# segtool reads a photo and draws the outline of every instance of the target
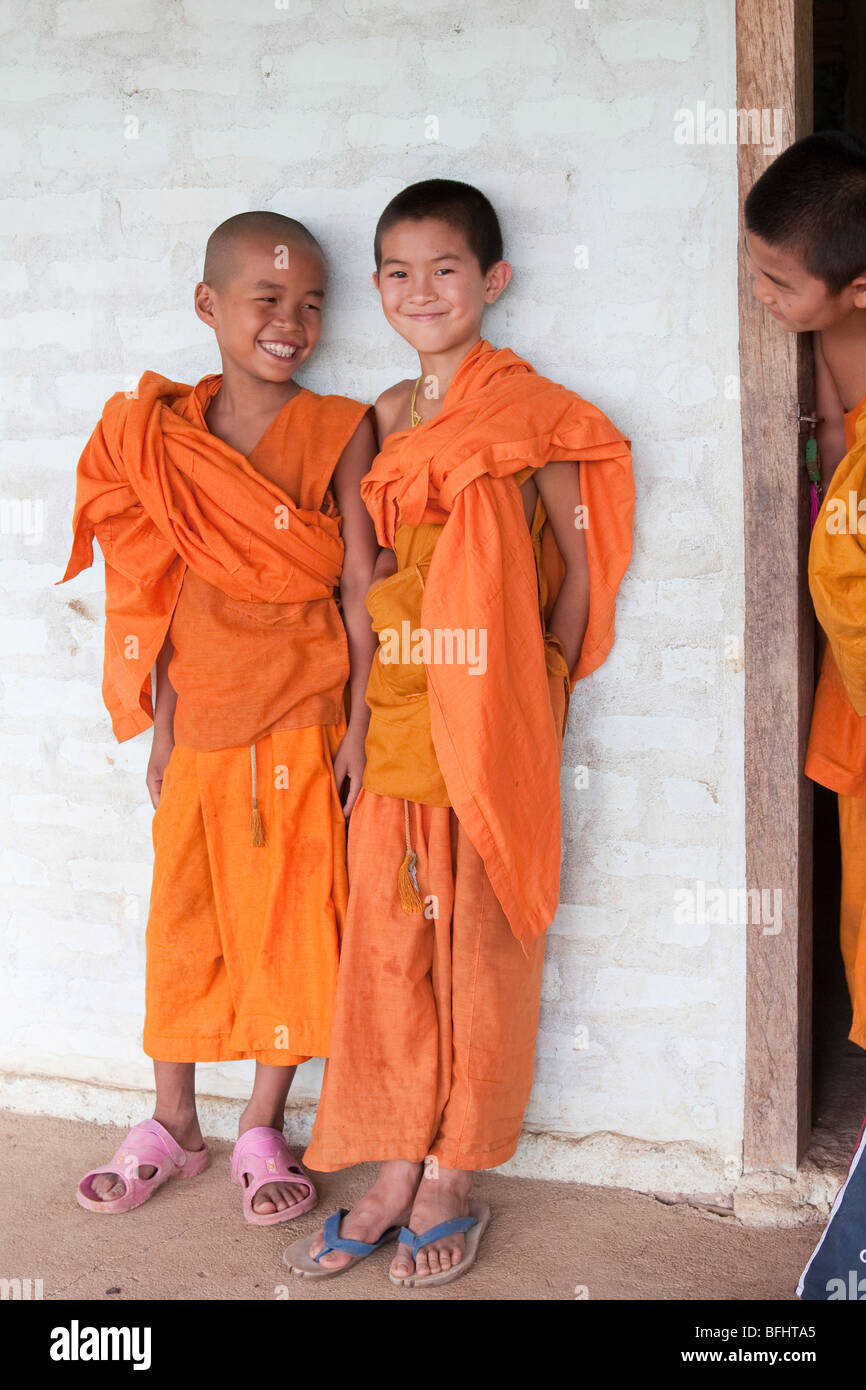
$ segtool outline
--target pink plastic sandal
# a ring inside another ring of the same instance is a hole
[[[232,1154],[231,1165],[232,1181],[243,1187],[243,1209],[246,1220],[252,1224],[265,1225],[275,1224],[293,1219],[314,1207],[318,1201],[316,1189],[287,1143],[281,1131],[269,1127],[259,1126],[250,1129],[238,1139]],[[256,1194],[265,1185],[274,1181],[306,1186],[309,1195],[285,1210],[268,1213],[255,1212],[252,1205]]]
[[[89,1211],[112,1214],[120,1214],[135,1208],[147,1201],[160,1186],[172,1177],[182,1178],[196,1176],[208,1166],[209,1154],[206,1146],[197,1151],[185,1151],[159,1122],[149,1118],[132,1129],[109,1163],[88,1173],[80,1182],[76,1194],[79,1204]],[[105,1200],[93,1193],[92,1180],[100,1174],[115,1174],[125,1185],[125,1191],[121,1197]],[[140,1167],[148,1165],[155,1166],[156,1172],[148,1179],[139,1177]]]

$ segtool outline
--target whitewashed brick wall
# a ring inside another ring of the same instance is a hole
[[[490,315],[486,333],[598,403],[635,441],[639,518],[634,562],[623,589],[615,653],[575,694],[565,749],[562,908],[550,933],[537,1078],[527,1122],[541,1135],[571,1137],[610,1131],[663,1155],[674,1141],[718,1165],[741,1150],[745,936],[750,927],[685,927],[674,922],[674,891],[700,878],[729,888],[744,879],[742,663],[724,645],[742,630],[742,503],[738,405],[723,384],[737,373],[735,148],[675,144],[674,110],[701,100],[734,106],[734,0],[497,1],[390,0],[9,0],[0,6],[2,362],[2,464],[0,751],[3,986],[0,1067],[14,1073],[146,1088],[151,1070],[140,1049],[151,817],[143,780],[149,736],[118,748],[99,697],[102,631],[100,568],[56,589],[68,550],[75,460],[108,395],[150,368],[187,381],[217,367],[213,341],[191,311],[206,236],[220,219],[262,206],[305,219],[330,251],[334,275],[326,332],[306,384],[367,399],[413,367],[411,353],[387,328],[370,282],[372,226],[384,203],[405,183],[437,174],[477,182],[499,207],[515,282]],[[227,1098],[243,1094],[249,1067],[202,1067],[202,1089]],[[302,1071],[301,1094],[314,1095],[319,1073],[315,1062]],[[574,786],[579,766],[589,767],[587,787]],[[577,246],[587,247],[588,265],[575,268]]]

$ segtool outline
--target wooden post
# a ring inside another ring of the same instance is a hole
[[[744,1167],[793,1174],[809,1138],[811,1118],[811,959],[812,787],[802,773],[813,693],[813,621],[807,586],[808,508],[797,417],[799,401],[812,401],[810,344],[782,331],[755,299],[740,255],[740,360],[745,512],[745,752],[747,888],[782,889],[783,921],[779,934],[764,934],[758,925],[748,926]],[[811,0],[736,0],[738,109],[782,110],[782,148],[812,129]],[[769,161],[762,145],[740,143],[738,161],[741,201]]]

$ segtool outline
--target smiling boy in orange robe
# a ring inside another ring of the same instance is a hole
[[[263,1225],[292,1218],[315,1204],[315,1190],[282,1137],[285,1101],[297,1063],[327,1052],[340,940],[346,909],[345,820],[361,786],[367,716],[362,693],[375,645],[364,604],[378,547],[358,489],[376,448],[368,407],[341,396],[317,396],[293,380],[319,341],[326,270],[320,246],[301,223],[260,211],[231,218],[211,235],[194,308],[217,337],[223,370],[190,387],[147,372],[132,397],[112,396],[80,460],[69,579],[92,562],[95,536],[106,560],[106,647],[103,692],[118,740],[155,725],[147,782],[154,805],[154,878],[147,932],[145,1050],[154,1060],[156,1103],[153,1119],[135,1127],[110,1162],[81,1180],[77,1200],[89,1210],[117,1214],[142,1204],[168,1177],[194,1175],[208,1163],[195,1106],[195,1062],[255,1058],[253,1094],[241,1117],[232,1167],[248,1221]],[[348,727],[343,703],[347,682],[352,696]],[[155,707],[151,699],[151,667],[157,674]],[[348,779],[345,808],[338,789]]]
[[[866,698],[866,652],[861,643],[866,630],[866,567],[857,578],[846,571],[846,561],[858,546],[857,538],[835,532],[833,495],[850,488],[852,449],[866,427],[866,148],[852,136],[824,131],[796,142],[772,163],[751,190],[745,203],[746,247],[755,296],[787,332],[812,332],[815,362],[817,430],[825,499],[813,532],[809,566],[810,586],[819,620],[828,637],[815,698],[804,772],[813,780],[838,793],[842,872],[840,941],[852,1008],[851,1040],[866,1048]],[[851,601],[862,623],[859,659],[852,662],[843,627],[851,628]]]
[[[298,1275],[331,1277],[363,1257],[406,1222],[390,1275],[394,1283],[443,1283],[471,1266],[490,1212],[469,1200],[473,1172],[504,1162],[515,1150],[532,1079],[546,929],[557,907],[560,848],[559,758],[570,685],[602,664],[613,642],[615,594],[630,558],[633,488],[628,441],[597,409],[481,337],[482,312],[503,292],[511,275],[494,209],[478,190],[451,180],[431,180],[405,189],[384,211],[375,234],[376,283],[389,324],[419,352],[420,378],[392,386],[376,403],[380,452],[362,490],[383,550],[368,604],[381,644],[366,693],[371,712],[364,786],[352,817],[349,840],[350,899],[327,1074],[307,1160],[317,1170],[381,1159],[378,1181],[350,1213],[332,1216],[318,1239],[296,1242],[285,1258]]]

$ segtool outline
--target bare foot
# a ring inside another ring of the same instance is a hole
[[[201,1150],[204,1142],[199,1125],[197,1114],[193,1112],[183,1116],[172,1115],[168,1116],[155,1112],[153,1118],[161,1124],[182,1148],[191,1151]],[[103,1173],[95,1176],[89,1185],[92,1195],[104,1201],[116,1200],[124,1195],[127,1189],[123,1173]],[[155,1165],[143,1164],[137,1170],[137,1176],[145,1181],[156,1173]]]
[[[283,1180],[266,1184],[259,1189],[252,1200],[252,1209],[257,1214],[267,1215],[279,1211],[284,1211],[309,1197],[309,1189],[303,1185]],[[273,1116],[258,1119],[248,1106],[241,1116],[238,1129],[238,1138],[252,1128],[262,1126],[275,1129],[282,1134],[282,1120],[275,1122]]]
[[[408,1219],[418,1183],[421,1167],[419,1163],[401,1160],[389,1160],[381,1164],[378,1176],[370,1189],[342,1220],[340,1236],[374,1244],[390,1226],[405,1224]],[[319,1262],[321,1267],[332,1269],[342,1268],[354,1261],[352,1255],[346,1251],[334,1250],[323,1256]],[[327,1247],[323,1235],[319,1235],[310,1245],[310,1255],[314,1258]]]
[[[409,1220],[404,1224],[417,1235],[451,1219],[469,1214],[469,1196],[473,1176],[472,1172],[432,1166],[424,1174],[419,1184]],[[421,1249],[414,1260],[409,1246],[401,1244],[391,1266],[391,1273],[399,1279],[416,1275],[421,1279],[440,1272],[448,1271],[462,1260],[465,1250],[465,1237],[461,1232],[442,1238]]]

